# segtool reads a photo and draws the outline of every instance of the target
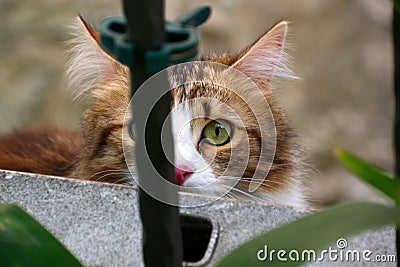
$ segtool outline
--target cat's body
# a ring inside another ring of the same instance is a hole
[[[9,169],[18,171],[60,176],[69,176],[75,164],[75,159],[82,149],[83,142],[79,132],[73,132],[46,125],[38,127],[19,129],[11,133],[0,135],[0,169]]]
[[[199,58],[205,61],[218,63],[233,67],[251,78],[261,89],[264,100],[269,103],[275,124],[276,134],[276,149],[271,168],[258,190],[252,194],[246,191],[257,166],[264,166],[259,163],[261,138],[259,123],[252,112],[253,107],[230,92],[222,90],[211,85],[197,84],[172,90],[173,108],[193,99],[201,97],[211,98],[226,104],[238,112],[244,123],[242,130],[220,107],[211,105],[202,111],[180,108],[176,109],[172,119],[176,154],[175,165],[178,183],[187,186],[196,186],[211,182],[224,183],[222,176],[233,153],[238,153],[239,160],[248,160],[243,173],[234,178],[239,180],[238,186],[229,195],[234,197],[255,199],[270,202],[301,206],[305,205],[303,183],[304,170],[303,157],[296,135],[288,125],[285,114],[276,104],[270,82],[275,77],[292,78],[292,74],[288,68],[284,51],[287,22],[281,22],[270,30],[251,46],[238,55],[216,55]],[[124,117],[130,100],[129,87],[129,69],[117,62],[109,55],[99,48],[97,32],[80,18],[76,30],[68,73],[71,83],[75,88],[77,97],[86,96],[92,100],[82,117],[81,133],[72,133],[47,126],[33,129],[22,129],[10,134],[0,135],[0,168],[108,182],[132,182],[124,156],[122,138]],[[203,142],[206,127],[221,131],[232,126],[232,131],[224,142],[218,143]],[[240,150],[234,150],[242,145],[240,141],[241,131],[248,136],[249,155],[241,159]],[[219,124],[209,118],[218,118]],[[193,158],[200,159],[195,165]],[[250,96],[251,92],[243,92]],[[220,125],[226,122],[225,126]]]

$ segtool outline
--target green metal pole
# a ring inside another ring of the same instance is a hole
[[[174,159],[171,123],[167,118],[170,109],[171,97],[169,93],[163,96],[157,104],[147,120],[139,116],[152,105],[144,100],[142,106],[133,107],[133,115],[136,126],[136,139],[141,140],[145,139],[146,148],[142,146],[143,142],[136,142],[136,155],[137,169],[140,183],[153,183],[152,186],[157,186],[157,182],[151,179],[158,176],[153,167],[154,166],[160,175],[171,182],[175,183],[174,168],[167,158]],[[140,212],[143,228],[143,256],[145,265],[157,267],[164,266],[181,266],[183,257],[181,233],[179,219],[179,208],[160,202],[139,188],[139,198]],[[134,64],[131,68],[132,96],[139,87],[152,73],[146,73],[145,51],[159,48],[165,39],[164,28],[164,8],[162,0],[123,0],[123,6],[125,15],[127,19],[129,40],[135,45]],[[165,189],[170,198],[177,199],[177,189]],[[163,151],[161,141],[161,130],[164,122],[166,127],[164,136]],[[165,77],[165,82],[163,86],[168,86],[167,77]],[[150,162],[146,156],[146,152],[149,156]],[[154,88],[155,92],[161,88]]]

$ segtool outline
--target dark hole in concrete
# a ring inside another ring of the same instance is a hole
[[[181,215],[181,226],[183,241],[183,259],[184,263],[183,266],[202,266],[210,260],[215,248],[218,236],[218,224],[214,221],[207,218],[188,215]]]

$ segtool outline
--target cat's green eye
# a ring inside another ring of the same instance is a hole
[[[208,140],[207,141],[211,144],[217,146],[223,145],[228,143],[230,141],[231,129],[232,131],[230,124],[225,121],[216,121],[214,120],[210,122],[204,127],[202,134],[202,139]]]

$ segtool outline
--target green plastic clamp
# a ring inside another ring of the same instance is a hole
[[[145,55],[145,71],[149,74],[153,74],[173,64],[181,63],[189,61],[195,58],[198,53],[199,36],[196,27],[200,25],[207,20],[211,12],[210,7],[204,6],[196,9],[172,22],[165,22],[165,41],[159,49],[147,51]],[[134,53],[135,45],[128,40],[127,35],[127,21],[122,17],[110,17],[103,20],[100,24],[100,31],[102,47],[115,56],[118,61],[130,67],[134,65]]]

